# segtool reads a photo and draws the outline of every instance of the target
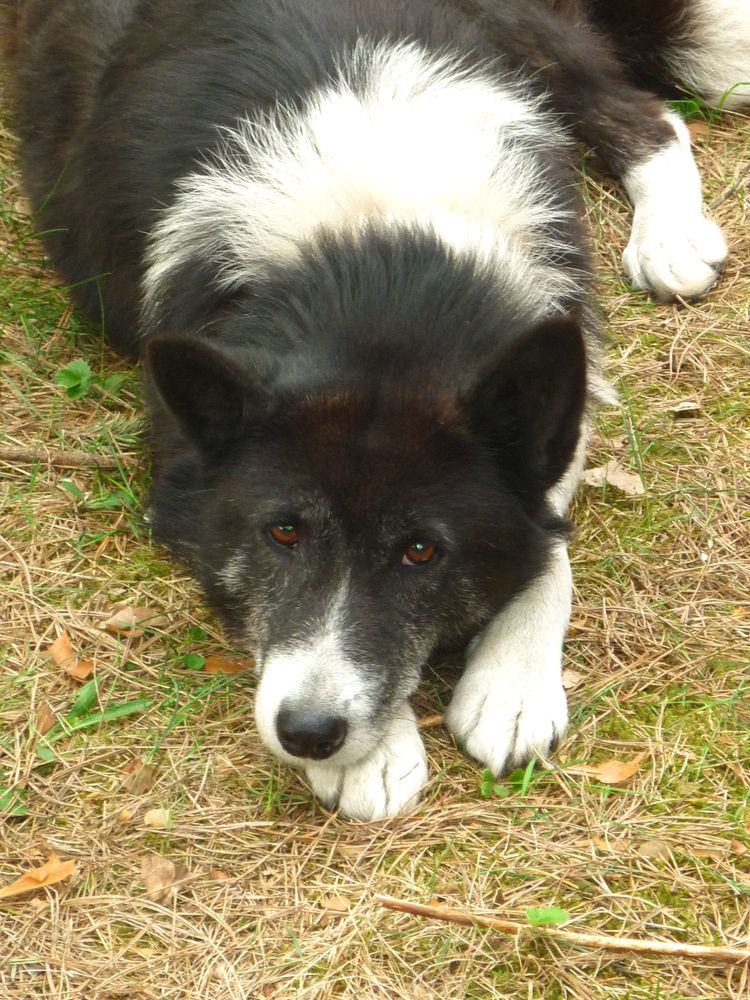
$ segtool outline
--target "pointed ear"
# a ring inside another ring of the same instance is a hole
[[[548,489],[558,481],[571,461],[578,441],[586,397],[586,357],[583,337],[579,324],[572,318],[555,318],[543,322],[525,333],[507,349],[488,367],[475,390],[469,406],[474,429],[495,451],[503,471],[510,476],[514,489],[534,502],[540,501]]]
[[[258,418],[266,408],[266,401],[246,370],[230,355],[208,342],[197,338],[164,335],[153,337],[146,345],[144,360],[145,367],[162,401],[177,420],[185,434],[204,452],[212,453],[219,452],[241,437],[254,417]]]

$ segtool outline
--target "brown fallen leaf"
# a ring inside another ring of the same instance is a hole
[[[69,636],[67,632],[63,631],[53,643],[48,647],[47,652],[57,666],[63,666],[70,661],[77,658],[76,654]]]
[[[144,815],[143,822],[146,826],[156,829],[161,829],[167,827],[170,821],[170,814],[168,809],[158,808],[149,809]]]
[[[133,638],[138,638],[144,635],[146,628],[165,628],[168,623],[165,617],[158,614],[152,608],[133,606],[128,605],[118,609],[101,627],[112,634],[123,634]]]
[[[90,659],[77,659],[76,662],[65,668],[67,674],[73,679],[82,683],[89,678],[94,669],[94,660]]]
[[[701,405],[697,401],[691,400],[683,400],[675,404],[671,405],[666,408],[666,412],[671,413],[676,420],[684,420],[693,418],[699,416],[701,409]]]
[[[348,899],[339,895],[333,895],[322,899],[319,903],[320,908],[328,912],[345,913],[350,909],[351,903]]]
[[[606,784],[613,785],[623,783],[628,780],[639,770],[641,762],[646,755],[645,751],[629,761],[623,762],[613,759],[597,765],[584,765],[566,768],[565,773],[594,777]]]
[[[614,487],[626,495],[632,497],[642,496],[646,493],[643,483],[639,475],[623,469],[619,462],[613,459],[608,462],[603,466],[586,470],[581,476],[581,480],[584,484],[594,487],[603,487],[605,483]]]
[[[583,674],[570,668],[565,668],[562,672],[562,685],[565,690],[573,690],[578,687],[584,678]]]
[[[709,125],[705,120],[693,118],[687,124],[687,128],[692,140],[704,137],[709,133]]]
[[[209,878],[214,881],[225,881],[230,879],[232,877],[226,872],[218,868],[211,866],[209,869]]]
[[[139,758],[130,762],[123,769],[124,775],[121,782],[122,788],[134,795],[141,795],[151,790],[154,784],[157,772],[154,766],[146,764]]]
[[[187,867],[156,854],[148,854],[141,859],[141,874],[148,898],[155,902],[166,903],[175,895],[179,883],[188,875]]]
[[[435,713],[435,714],[424,716],[417,720],[417,725],[419,729],[433,728],[442,725],[444,722],[445,717],[443,713]]]
[[[245,672],[253,669],[255,665],[253,660],[249,658],[235,658],[218,655],[209,655],[205,661],[203,669],[206,674],[235,674]]]
[[[44,887],[52,885],[69,877],[75,873],[76,867],[74,860],[62,862],[56,854],[51,854],[45,864],[24,874],[14,882],[0,889],[0,898],[8,898],[37,890]]]
[[[81,659],[77,654],[67,632],[62,632],[54,642],[49,646],[47,651],[55,663],[62,668],[71,678],[81,682],[85,681],[91,674],[94,668],[94,661],[89,659]]]
[[[748,849],[745,844],[738,840],[734,839],[730,841],[730,846],[732,853],[741,856],[747,853]]]
[[[636,849],[638,854],[646,858],[655,859],[666,858],[671,855],[671,850],[669,845],[663,841],[655,840],[649,840],[640,844]]]
[[[34,726],[37,734],[44,736],[56,725],[57,720],[55,715],[48,705],[43,705],[37,710]]]

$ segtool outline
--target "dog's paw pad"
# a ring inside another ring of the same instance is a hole
[[[652,291],[661,301],[668,301],[677,296],[690,299],[699,297],[710,289],[716,281],[727,253],[726,243],[719,226],[704,217],[682,218],[670,214],[662,216],[654,214],[636,219],[631,239],[623,255],[623,263],[626,274],[636,288]]]
[[[467,677],[467,684],[459,683],[447,711],[446,721],[454,736],[468,754],[499,775],[524,763],[535,754],[546,754],[553,750],[567,727],[567,702],[561,680],[533,683],[526,674],[527,683],[519,686],[517,673],[514,680],[512,671]]]
[[[367,758],[344,768],[325,763],[312,763],[306,766],[305,773],[315,795],[325,805],[351,818],[367,821],[376,820],[411,811],[417,804],[428,777],[427,762],[423,744],[413,719],[392,728],[387,737]]]

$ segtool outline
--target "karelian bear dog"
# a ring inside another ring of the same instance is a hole
[[[413,806],[429,774],[410,699],[425,661],[441,648],[465,646],[466,666],[447,711],[447,725],[468,753],[498,773],[552,747],[567,725],[560,655],[572,601],[565,514],[581,470],[589,408],[612,395],[601,372],[602,332],[593,294],[588,238],[574,169],[581,139],[624,186],[635,212],[623,268],[633,284],[663,298],[700,296],[713,284],[727,249],[719,229],[703,214],[701,187],[685,126],[651,91],[681,84],[730,107],[747,95],[750,76],[750,3],[734,0],[67,0],[2,0],[25,179],[52,260],[82,311],[104,321],[112,347],[143,359],[155,459],[154,534],[191,565],[228,631],[258,657],[257,726],[264,743],[279,757],[302,767],[317,797],[350,816],[374,820]]]

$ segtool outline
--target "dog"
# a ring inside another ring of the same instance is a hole
[[[408,0],[57,0],[2,0],[24,180],[51,258],[81,311],[104,324],[113,349],[143,360],[155,467],[151,501],[154,534],[191,567],[230,635],[258,657],[257,728],[268,749],[301,769],[324,805],[365,821],[391,816],[415,806],[429,775],[411,703],[423,665],[441,649],[466,649],[466,665],[447,710],[446,725],[467,753],[498,774],[554,747],[567,725],[560,656],[572,605],[566,510],[582,470],[588,413],[613,397],[601,367],[604,341],[575,166],[581,141],[625,188],[635,212],[623,266],[632,285],[663,299],[700,297],[714,284],[727,251],[721,231],[706,217],[686,127],[658,96],[685,85],[715,104],[737,108],[750,73],[750,9],[740,0]]]

